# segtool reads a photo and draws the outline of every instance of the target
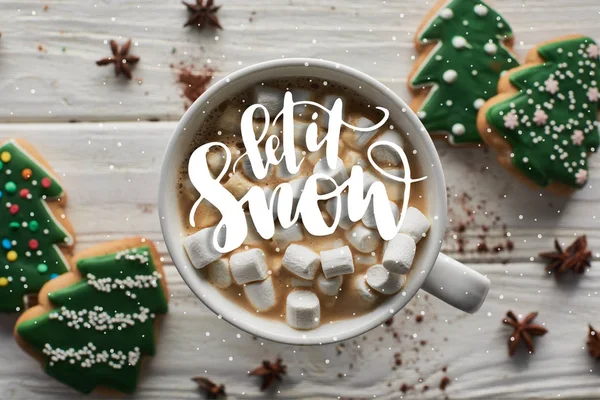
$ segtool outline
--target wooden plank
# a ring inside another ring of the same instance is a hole
[[[166,144],[175,126],[175,122],[149,123],[20,124],[0,125],[0,140],[14,136],[22,137],[36,144],[63,179],[69,195],[68,215],[75,227],[81,248],[109,239],[138,234],[143,234],[156,241],[162,241],[157,213],[158,176]],[[445,172],[448,188],[449,220],[444,252],[463,261],[484,262],[528,261],[542,251],[549,250],[555,237],[568,244],[575,235],[588,234],[591,248],[600,252],[600,192],[596,188],[600,186],[600,159],[591,156],[591,187],[580,191],[571,198],[563,198],[530,189],[512,178],[496,163],[494,154],[477,148],[450,149],[445,143],[437,142]],[[478,243],[485,243],[489,250],[484,252],[478,251]],[[505,250],[509,239],[514,245],[514,251]],[[501,252],[494,252],[493,248],[499,245],[505,246]],[[161,243],[160,248],[166,257],[165,249]]]
[[[597,313],[598,292],[596,283],[600,276],[600,263],[596,262],[586,275],[559,284],[544,274],[542,264],[529,263],[474,265],[494,282],[489,297],[478,314],[469,317],[422,293],[397,314],[391,327],[379,327],[363,336],[338,345],[303,347],[283,345],[256,339],[219,319],[196,299],[173,268],[166,269],[172,296],[171,309],[162,326],[158,354],[149,362],[134,399],[175,399],[198,398],[191,376],[203,375],[225,385],[232,398],[265,398],[258,390],[258,381],[245,375],[263,359],[273,359],[280,355],[289,366],[288,375],[272,394],[282,399],[303,399],[349,397],[397,399],[403,394],[399,388],[404,384],[414,388],[405,393],[404,398],[434,399],[443,395],[438,388],[443,375],[452,379],[445,393],[451,398],[480,398],[503,399],[573,397],[597,398],[600,394],[598,387],[598,366],[584,351],[588,323],[600,325]],[[74,392],[46,376],[34,360],[22,353],[12,338],[11,328],[15,318],[3,316],[1,320],[0,339],[4,346],[0,354],[0,386],[9,399],[62,399],[73,396]],[[545,324],[549,331],[548,335],[536,339],[536,354],[529,356],[523,350],[513,358],[508,358],[506,342],[511,330],[500,322],[508,308],[522,314],[540,310],[537,322]],[[396,352],[403,364],[394,368]],[[423,312],[423,322],[417,323],[414,316]],[[430,389],[422,392],[426,384]]]
[[[376,6],[367,2],[349,4],[342,0],[332,0],[324,4],[319,0],[281,2],[276,0],[262,0],[258,3],[236,0],[226,1],[219,13],[225,31],[200,31],[182,27],[187,17],[185,8],[178,2],[125,0],[117,4],[88,0],[74,1],[0,0],[0,24],[2,35],[0,42],[0,122],[142,120],[177,120],[184,112],[184,103],[172,64],[195,64],[197,68],[208,63],[217,70],[217,78],[254,63],[284,57],[304,57],[325,58],[358,68],[384,82],[403,98],[409,99],[405,80],[412,65],[415,53],[411,42],[416,28],[433,1],[389,2]],[[556,0],[549,6],[547,0],[508,0],[491,2],[511,23],[517,39],[516,51],[520,56],[537,43],[574,30],[600,39],[595,0]],[[136,79],[130,82],[115,78],[110,67],[95,67],[96,60],[109,55],[109,48],[105,41],[114,38],[123,41],[132,37],[135,42],[132,52],[143,58],[133,73]],[[568,12],[553,12],[549,10],[568,10]]]

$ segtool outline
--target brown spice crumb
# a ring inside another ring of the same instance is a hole
[[[439,387],[441,389],[439,390],[445,391],[446,387],[450,384],[450,378],[449,378],[446,376],[445,376],[441,379]]]
[[[391,326],[393,323],[393,317],[390,318],[384,322],[384,325],[387,326]]]
[[[49,7],[48,5],[44,5],[43,10],[44,11],[48,11]]]
[[[417,318],[415,318],[417,323],[421,323],[422,322],[424,318],[423,315],[420,314],[415,317]]]
[[[413,389],[413,386],[410,386],[405,383],[403,383],[400,388],[400,390],[402,393],[406,393],[408,391]]]

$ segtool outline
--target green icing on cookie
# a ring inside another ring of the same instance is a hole
[[[498,81],[502,72],[519,65],[513,54],[504,47],[503,42],[512,36],[511,28],[505,20],[494,10],[479,0],[452,0],[440,8],[421,32],[418,39],[422,44],[437,43],[411,79],[410,84],[412,88],[425,88],[431,86],[430,92],[417,113],[428,132],[448,132],[450,141],[457,144],[478,143],[482,142],[476,124],[478,110],[485,101],[496,94]]]
[[[599,49],[596,43],[588,36],[557,41],[550,44],[540,46],[537,51],[545,63],[521,69],[510,74],[510,82],[520,91],[513,96],[490,107],[485,115],[489,124],[506,139],[513,148],[512,164],[536,184],[546,186],[555,181],[577,188],[583,187],[588,179],[588,153],[597,151],[600,139],[596,122],[599,94],[597,79],[600,73],[600,67],[598,63]]]
[[[54,216],[46,204],[46,200],[55,200],[63,196],[63,190],[54,177],[37,161],[15,142],[11,140],[0,146],[0,312],[13,312],[22,310],[25,294],[37,293],[44,283],[67,270],[68,265],[57,245],[72,244],[72,239],[67,231]]]
[[[165,314],[168,309],[167,300],[160,284],[161,275],[157,272],[148,247],[141,247],[103,256],[82,259],[76,265],[84,279],[68,287],[50,293],[48,297],[55,308],[48,313],[36,318],[28,320],[18,325],[17,332],[20,338],[42,354],[47,373],[58,380],[84,393],[88,393],[100,386],[131,394],[135,390],[141,367],[140,363],[142,355],[155,355],[155,339],[154,324],[157,314]]]

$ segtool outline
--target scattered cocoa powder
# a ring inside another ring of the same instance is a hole
[[[195,71],[196,69],[194,65],[183,65],[181,62],[177,70],[177,81],[183,89],[182,97],[186,98],[185,110],[199,97],[204,93],[212,81],[215,70],[205,65],[200,71]],[[176,67],[172,64],[171,64],[171,69]]]

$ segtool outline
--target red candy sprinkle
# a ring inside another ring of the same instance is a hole
[[[19,206],[16,204],[12,204],[9,209],[9,212],[14,215],[15,214],[19,212]]]
[[[41,184],[43,188],[47,188],[46,189],[50,187],[52,183],[50,178],[46,177],[45,177],[41,180]]]
[[[29,194],[30,193],[28,189],[21,189],[19,193],[21,198],[27,198],[27,197]]]
[[[35,250],[38,248],[39,244],[37,240],[35,239],[31,239],[28,244],[30,249]]]

